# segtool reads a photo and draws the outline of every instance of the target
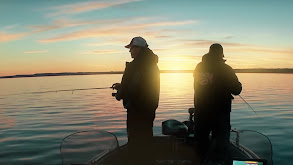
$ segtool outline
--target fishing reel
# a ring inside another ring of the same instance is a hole
[[[114,90],[118,90],[120,88],[121,84],[119,83],[115,83],[110,87]],[[116,97],[117,93],[118,92],[114,93],[113,91],[112,96],[112,97]]]

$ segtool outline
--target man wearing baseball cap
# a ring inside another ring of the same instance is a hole
[[[115,83],[112,87],[117,90],[116,99],[121,100],[122,98],[124,108],[127,109],[127,123],[128,145],[129,151],[128,164],[152,164],[152,152],[153,122],[155,118],[155,113],[158,106],[160,89],[160,72],[157,65],[158,61],[158,56],[153,53],[148,47],[148,45],[145,39],[141,37],[134,37],[129,44],[124,47],[128,48],[133,61],[126,63],[126,67],[122,78],[121,83]]]

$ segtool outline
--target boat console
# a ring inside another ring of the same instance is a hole
[[[194,123],[193,119],[195,110],[194,108],[189,108],[188,113],[189,111],[189,120],[187,121],[181,122],[177,120],[171,119],[167,120],[162,122],[162,134],[165,135],[169,135],[182,138],[183,137],[188,137],[189,135],[194,133],[193,126],[194,128]]]
[[[162,123],[162,134],[165,135],[169,135],[179,137],[184,137],[188,135],[188,127],[183,123],[179,121],[172,119],[168,120],[167,120],[163,122]]]

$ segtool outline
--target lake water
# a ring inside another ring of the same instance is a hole
[[[0,164],[9,164],[18,165],[29,164],[56,165],[61,164],[61,158],[59,149],[62,139],[66,136],[77,131],[99,129],[105,130],[114,133],[118,138],[121,145],[127,141],[125,127],[126,111],[122,108],[122,103],[117,101],[111,96],[112,90],[108,89],[53,93],[19,95],[19,93],[41,91],[82,88],[110,87],[114,82],[120,82],[122,74],[110,74],[108,75],[96,75],[76,76],[0,79]],[[231,114],[231,120],[232,128],[254,130],[262,133],[268,136],[271,140],[273,147],[274,154],[273,158],[276,165],[292,164],[293,160],[293,156],[292,152],[293,146],[293,74],[238,73],[238,76],[243,85],[243,90],[241,95],[253,108],[257,112],[255,113],[237,96],[233,102],[233,110]],[[160,102],[154,125],[154,134],[161,135],[161,122],[168,119],[176,119],[182,121],[187,120],[188,116],[187,109],[193,106],[193,78],[191,73],[161,73],[161,87]]]

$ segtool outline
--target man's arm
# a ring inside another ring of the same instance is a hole
[[[121,83],[115,83],[118,84],[117,88],[117,92],[116,96],[115,96],[118,101],[121,101],[119,100],[123,99],[124,96],[126,91],[126,87],[129,80],[129,69],[128,64],[129,64],[127,61],[126,65],[122,78]]]
[[[231,83],[230,88],[230,92],[234,95],[239,95],[241,93],[242,89],[242,85],[239,81],[237,75],[236,75],[234,70],[231,68],[230,69],[230,81]]]
[[[198,106],[197,105],[197,88],[198,86],[197,85],[198,81],[197,83],[198,79],[198,64],[195,69],[193,74],[194,80],[194,107]]]

